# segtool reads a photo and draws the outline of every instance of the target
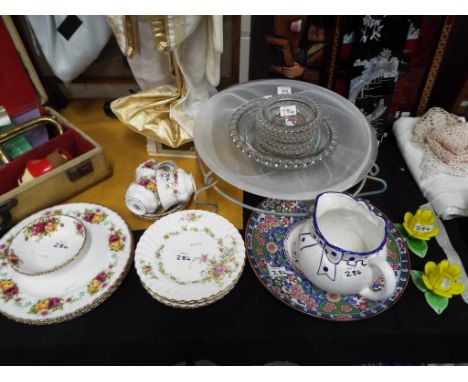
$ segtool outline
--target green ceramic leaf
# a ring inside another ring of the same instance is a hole
[[[448,298],[437,295],[430,291],[426,291],[428,292],[425,292],[425,296],[426,300],[429,305],[437,314],[441,314],[447,307],[449,302]]]
[[[426,241],[418,239],[416,239],[408,237],[406,240],[407,245],[411,252],[412,252],[416,255],[421,258],[425,258],[428,249],[428,245]]]
[[[410,271],[413,282],[415,285],[420,291],[424,293],[424,292],[428,291],[428,290],[422,280],[422,278],[423,272],[419,271],[412,270]]]
[[[402,224],[396,223],[394,225],[397,229],[405,241],[407,240],[409,236],[408,235],[406,231],[406,230]]]

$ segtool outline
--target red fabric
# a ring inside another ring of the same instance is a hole
[[[2,19],[0,19],[0,105],[4,106],[11,118],[32,109],[40,106],[40,101],[25,69],[18,53],[11,39]]]

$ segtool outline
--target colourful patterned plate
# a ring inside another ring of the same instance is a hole
[[[409,257],[406,246],[401,236],[392,224],[388,224],[388,261],[393,268],[397,277],[397,287],[392,297],[382,301],[371,301],[357,295],[342,296],[328,293],[316,287],[308,281],[299,270],[295,260],[294,251],[286,251],[283,244],[288,240],[294,241],[294,233],[297,226],[304,218],[267,215],[260,213],[254,212],[249,219],[246,230],[245,239],[247,250],[247,256],[254,271],[261,282],[271,293],[281,301],[291,307],[309,315],[319,318],[337,321],[349,321],[369,318],[385,311],[400,298],[407,285],[410,266]],[[308,212],[311,205],[301,201],[282,201],[271,199],[265,199],[258,207],[263,209],[290,212]],[[377,214],[388,220],[379,210],[371,206]],[[372,286],[377,289],[381,287],[381,279]]]
[[[183,304],[207,302],[211,300],[234,284],[242,271],[245,260],[245,249],[242,238],[236,228],[224,218],[214,213],[198,210],[188,210],[169,215],[156,222],[145,231],[136,248],[135,263],[137,272],[144,286],[163,299],[176,304]]]
[[[30,324],[49,324],[72,319],[96,307],[108,297],[118,287],[125,276],[131,263],[133,246],[131,232],[121,217],[108,208],[89,203],[74,203],[56,206],[39,212],[23,220],[0,239],[0,313],[14,320]],[[82,221],[88,236],[81,255],[74,261],[53,273],[35,276],[28,276],[16,272],[6,260],[10,244],[17,233],[34,221],[60,215],[68,215]]]

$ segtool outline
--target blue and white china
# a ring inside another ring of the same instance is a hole
[[[368,203],[358,200],[347,194],[335,192],[321,193],[316,199],[313,216],[302,226],[297,245],[297,254],[300,268],[313,284],[331,293],[342,295],[357,294],[371,300],[384,300],[393,294],[396,284],[396,278],[392,268],[387,261],[387,222],[370,208]],[[383,289],[378,291],[371,289],[372,284],[383,274]]]
[[[286,305],[308,315],[319,318],[337,321],[353,321],[372,317],[389,309],[402,295],[408,283],[410,266],[409,257],[405,243],[398,231],[387,218],[376,208],[369,204],[369,210],[384,219],[387,236],[387,260],[394,272],[396,279],[396,288],[391,296],[383,300],[370,300],[358,294],[341,295],[328,292],[312,283],[300,270],[296,254],[298,236],[307,220],[305,218],[268,215],[264,213],[254,212],[247,223],[245,234],[245,242],[247,250],[247,257],[254,272],[259,280],[269,292]],[[260,204],[259,208],[284,212],[310,212],[310,205],[302,201],[286,201],[271,199],[266,199]],[[377,291],[383,289],[383,276],[379,278],[370,288]]]

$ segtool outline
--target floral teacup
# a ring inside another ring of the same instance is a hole
[[[153,159],[150,159],[138,165],[138,166],[135,171],[135,179],[139,179],[143,177],[150,177],[155,176],[155,172],[158,165],[157,161]]]
[[[126,192],[125,199],[127,208],[135,214],[140,215],[152,214],[160,207],[160,201],[157,192],[157,187],[155,179],[143,177],[137,181],[131,183]]]
[[[196,188],[195,182],[192,174],[188,174],[182,169],[159,168],[156,172],[156,177],[158,188],[158,192],[161,203],[164,209],[168,209],[174,205],[189,200],[192,194],[195,192]]]
[[[312,218],[306,221],[303,226],[297,242],[297,255],[301,270],[314,285],[328,292],[343,295],[358,294],[371,300],[382,300],[392,296],[396,286],[396,276],[391,266],[386,260],[387,252],[386,247],[387,237],[385,220],[371,211],[365,202],[357,200],[346,194],[334,192],[326,192],[317,197]],[[370,288],[382,274],[384,285],[382,290],[375,290]]]
[[[174,162],[170,160],[159,162],[153,159],[149,159],[138,166],[135,171],[135,179],[138,183],[138,181],[143,178],[148,178],[155,179],[157,169],[172,169],[176,170],[177,166]]]

